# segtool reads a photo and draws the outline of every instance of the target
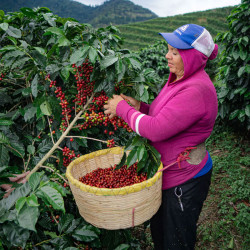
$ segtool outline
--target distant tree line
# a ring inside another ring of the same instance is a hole
[[[114,25],[131,23],[134,22],[143,21],[157,17],[157,15],[147,9],[135,4],[128,0],[113,0],[105,1],[103,5],[97,6],[88,6],[75,1],[69,0],[1,0],[0,5],[0,9],[7,13],[7,12],[11,12],[18,11],[23,7],[27,7],[31,8],[38,7],[46,7],[50,9],[53,13],[61,17],[69,18],[70,17],[75,19],[81,23],[89,23],[96,27],[101,27],[106,26],[112,24]]]

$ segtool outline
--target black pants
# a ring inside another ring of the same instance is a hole
[[[196,225],[204,202],[207,196],[211,180],[212,169],[208,173],[200,177],[192,179],[178,186],[163,191],[162,196],[162,204],[158,211],[152,218],[150,222],[152,236],[155,247],[156,250],[171,250],[194,249],[196,240],[196,231],[197,227]]]

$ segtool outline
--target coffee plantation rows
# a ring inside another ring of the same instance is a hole
[[[158,34],[160,32],[171,32],[177,28],[188,23],[194,23],[203,26],[209,30],[214,38],[218,33],[222,33],[226,31],[228,27],[226,19],[230,13],[233,7],[223,7],[225,8],[211,9],[213,10],[202,11],[167,17],[156,18],[146,21],[117,26],[120,30],[125,40],[123,47],[128,48],[135,51],[143,48],[158,41],[163,40]]]
[[[147,242],[148,222],[141,226],[131,229],[111,231],[97,228],[88,223],[80,216],[65,175],[68,164],[82,155],[116,145],[123,146],[132,151],[127,158],[122,161],[132,166],[138,157],[143,170],[150,178],[155,172],[154,166],[159,165],[159,154],[147,141],[134,133],[122,119],[118,118],[109,119],[103,112],[103,105],[111,95],[123,93],[150,104],[166,81],[169,71],[166,65],[166,43],[161,41],[134,52],[124,48],[122,36],[117,27],[111,26],[95,29],[90,24],[81,24],[70,18],[62,18],[55,15],[48,9],[44,7],[35,9],[23,8],[18,12],[6,14],[0,9],[0,184],[13,184],[14,190],[7,196],[3,189],[0,190],[0,248],[7,249],[129,249],[144,249],[151,246],[153,242]],[[249,52],[247,35],[249,15],[247,11],[249,4],[245,0],[230,15],[228,32],[218,37],[222,54],[215,63],[207,64],[207,72],[214,81],[218,92],[220,110],[217,123],[221,124],[226,123],[236,129],[246,132],[249,125],[249,61],[245,53]],[[214,151],[216,168],[216,174],[224,173],[222,164],[228,164],[226,157],[222,162],[215,152],[226,150],[225,154],[235,165],[232,169],[231,179],[236,183],[231,189],[234,198],[230,198],[230,205],[237,213],[230,212],[226,198],[221,200],[219,214],[227,215],[225,224],[222,220],[213,227],[219,229],[224,228],[227,235],[222,243],[226,249],[234,236],[233,245],[247,233],[247,214],[249,210],[248,192],[245,186],[248,173],[246,166],[249,153],[245,148],[243,141],[224,132],[224,136],[228,139],[228,144],[219,143],[221,128],[216,130],[208,143],[209,150]],[[211,244],[219,234],[210,239],[210,231],[202,226],[198,245]],[[28,172],[26,184],[9,182],[10,176]],[[230,145],[241,145],[241,149],[229,156]],[[239,245],[245,247],[250,242],[247,238]],[[144,231],[138,237],[139,230]],[[238,188],[244,193],[240,194]],[[226,196],[231,196],[227,191]]]

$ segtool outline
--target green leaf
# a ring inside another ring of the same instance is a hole
[[[34,18],[36,17],[36,13],[30,8],[24,7],[25,8],[20,8],[20,11],[26,15],[26,16]]]
[[[37,51],[41,54],[41,55],[46,56],[46,52],[44,48],[38,47],[32,47]]]
[[[232,120],[237,117],[240,111],[238,109],[234,111],[230,114],[229,119],[230,120]]]
[[[124,151],[123,157],[122,157],[120,162],[117,164],[115,169],[119,169],[125,164],[127,157],[126,153]]]
[[[237,73],[238,77],[242,77],[240,76],[244,73],[245,69],[245,66],[242,66],[238,71]]]
[[[26,197],[22,197],[20,198],[16,201],[16,205],[15,206],[17,211],[17,215],[18,214],[26,202]]]
[[[7,23],[1,23],[0,26],[1,29],[5,31],[7,31],[9,26],[9,24]]]
[[[14,122],[10,120],[8,120],[0,119],[0,126],[9,126],[13,124]],[[1,142],[1,135],[0,137],[0,144]]]
[[[39,205],[37,197],[35,194],[32,194],[28,197],[26,197],[26,201],[28,206],[34,207],[38,207]]]
[[[71,44],[69,40],[64,36],[60,37],[58,41],[58,45],[59,47],[66,46],[70,46]]]
[[[38,148],[38,152],[41,153],[46,153],[50,150],[53,145],[52,142],[48,142],[47,140],[43,140],[42,143],[39,144]]]
[[[69,194],[68,190],[66,189],[61,185],[55,182],[51,182],[50,180],[47,185],[57,190],[62,196],[67,196],[65,195]]]
[[[156,165],[157,163],[157,167],[159,167],[161,158],[161,154],[152,146],[149,144],[147,144],[148,149],[149,148],[153,155],[152,155],[155,162]]]
[[[46,115],[50,116],[52,113],[52,111],[50,105],[48,101],[43,102],[40,106],[40,108],[43,114]]]
[[[96,49],[92,47],[90,47],[89,52],[89,59],[92,64],[95,64],[98,54]]]
[[[130,247],[130,245],[126,244],[122,244],[118,246],[113,250],[128,250]]]
[[[44,172],[36,172],[34,173],[29,177],[28,182],[33,191],[37,188],[40,183],[41,179],[44,174]]]
[[[17,40],[13,37],[8,36],[8,39],[11,40],[14,45],[17,45]]]
[[[70,57],[70,63],[73,64],[78,62],[84,59],[85,58],[88,51],[90,47],[88,45],[84,45],[84,46],[79,49],[78,49],[72,53],[72,55]]]
[[[228,245],[228,249],[234,249],[234,237],[232,237]]]
[[[218,98],[222,98],[226,96],[228,94],[229,90],[228,89],[224,87],[225,88],[222,87],[218,93]]]
[[[9,26],[7,30],[6,31],[6,32],[9,36],[17,38],[21,38],[21,30],[18,29],[11,26]]]
[[[1,132],[0,133],[0,145],[1,143],[8,144],[10,143],[8,138]]]
[[[37,108],[35,107],[32,107],[28,108],[25,112],[24,118],[25,122],[30,121],[35,115],[37,111]]]
[[[57,238],[59,237],[57,236],[56,232],[44,231],[44,234],[51,237],[52,239]]]
[[[117,82],[120,82],[123,78],[126,71],[126,67],[122,60],[119,59],[116,63],[115,65],[116,67],[116,72],[118,75]]]
[[[42,14],[44,18],[49,24],[50,25],[53,27],[56,26],[56,23],[51,17],[50,15],[49,17],[50,13],[45,13],[43,14]]]
[[[58,68],[60,67],[56,64],[51,64],[46,67],[46,71],[51,74],[58,72],[61,68]]]
[[[108,81],[105,79],[100,83],[98,84],[97,82],[94,87],[94,92],[99,92],[103,90],[106,92],[107,96],[111,96],[114,92],[114,83],[110,81]]]
[[[69,80],[68,79],[70,76],[71,68],[68,64],[68,66],[62,68],[61,70],[61,74],[65,80]]]
[[[104,69],[114,64],[118,59],[118,57],[114,55],[110,55],[112,56],[103,57],[105,58],[101,60],[101,68]]]
[[[239,57],[239,51],[235,50],[232,52],[232,54],[234,59],[237,60]]]
[[[17,218],[17,220],[19,224],[22,228],[28,229],[33,231],[36,232],[35,225],[38,219],[39,214],[39,210],[37,207],[29,206],[25,203],[19,212]]]
[[[146,163],[148,160],[148,154],[147,156],[144,160],[144,158],[140,161],[138,162],[137,167],[137,172],[142,172],[140,171],[147,172],[145,168],[146,164]]]
[[[72,233],[73,238],[75,238],[77,240],[86,242],[90,242],[98,238],[98,236],[94,231],[90,230],[87,229],[85,225],[83,228],[75,230],[73,234]]]
[[[140,70],[141,68],[141,63],[137,60],[133,58],[129,58],[129,60],[131,63],[133,67],[133,68],[138,69]]]
[[[137,156],[138,162],[142,160],[142,159],[146,157],[147,153],[145,146],[146,145],[142,145],[138,147],[137,152]]]
[[[128,168],[129,167],[134,164],[137,160],[137,147],[135,147],[128,155],[126,165],[127,163]]]
[[[56,27],[51,27],[47,29],[46,28],[44,35],[48,35],[55,34],[60,36],[64,36],[64,34],[63,30]]]
[[[243,50],[240,50],[240,57],[242,60],[246,60],[246,59],[248,55],[247,51]]]
[[[35,147],[32,145],[28,145],[27,149],[28,153],[33,154],[35,153]]]
[[[6,169],[10,167],[8,166],[0,166],[0,174],[6,170]]]
[[[44,186],[40,188],[41,194],[39,191],[39,197],[46,200],[49,204],[53,206],[54,209],[63,211],[65,213],[64,203],[63,198],[59,192],[55,189],[51,187],[47,186]],[[38,196],[38,193],[37,194]]]
[[[19,187],[15,188],[8,197],[0,201],[0,208],[3,207],[4,207],[8,210],[15,204],[17,200],[21,197],[27,196],[30,192],[30,187],[28,183],[25,183]]]
[[[76,220],[74,220],[74,216],[71,214],[65,214],[61,216],[59,220],[58,226],[58,230],[60,234],[65,233],[72,233],[74,231],[78,224]]]
[[[12,50],[14,51],[10,51],[6,53],[5,53],[2,59],[6,61],[7,61],[11,58],[13,57],[16,58],[20,56],[22,56],[26,54],[22,51],[18,50]]]
[[[37,97],[38,91],[38,83],[39,77],[37,73],[32,81],[31,86],[32,95],[35,97]]]
[[[149,94],[146,88],[145,87],[144,92],[141,98],[139,99],[142,101],[146,103],[148,102],[149,98]]]
[[[25,154],[25,150],[24,146],[20,141],[16,141],[12,140],[10,144],[12,148],[10,148],[11,152],[15,154],[17,156],[23,158]]]
[[[12,222],[13,223],[9,223],[2,225],[2,227],[4,235],[5,236],[7,241],[12,243],[10,244],[13,246],[20,246],[23,248],[25,247],[26,243],[30,236],[30,234],[29,230],[23,228]]]
[[[0,52],[4,52],[18,49],[15,47],[17,46],[9,45],[7,46],[6,46],[0,49]]]
[[[245,113],[249,118],[250,116],[250,105],[247,105],[245,108]]]
[[[26,62],[30,60],[32,60],[28,57],[23,57],[21,58],[16,59],[18,60],[14,60],[16,61],[12,64],[11,69],[19,68],[19,67],[24,65],[25,63]]]

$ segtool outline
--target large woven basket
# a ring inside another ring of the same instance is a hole
[[[71,162],[67,169],[66,175],[69,181],[70,186],[81,216],[88,222],[97,227],[111,230],[128,228],[139,225],[148,220],[156,213],[159,208],[161,203],[162,173],[158,172],[155,176],[143,182],[120,188],[112,188],[114,189],[92,187],[79,181],[79,177],[83,176],[97,168],[107,168],[119,162],[123,154],[123,149],[119,147],[108,149],[98,151],[82,156]],[[162,167],[162,163],[159,168],[160,170]]]

